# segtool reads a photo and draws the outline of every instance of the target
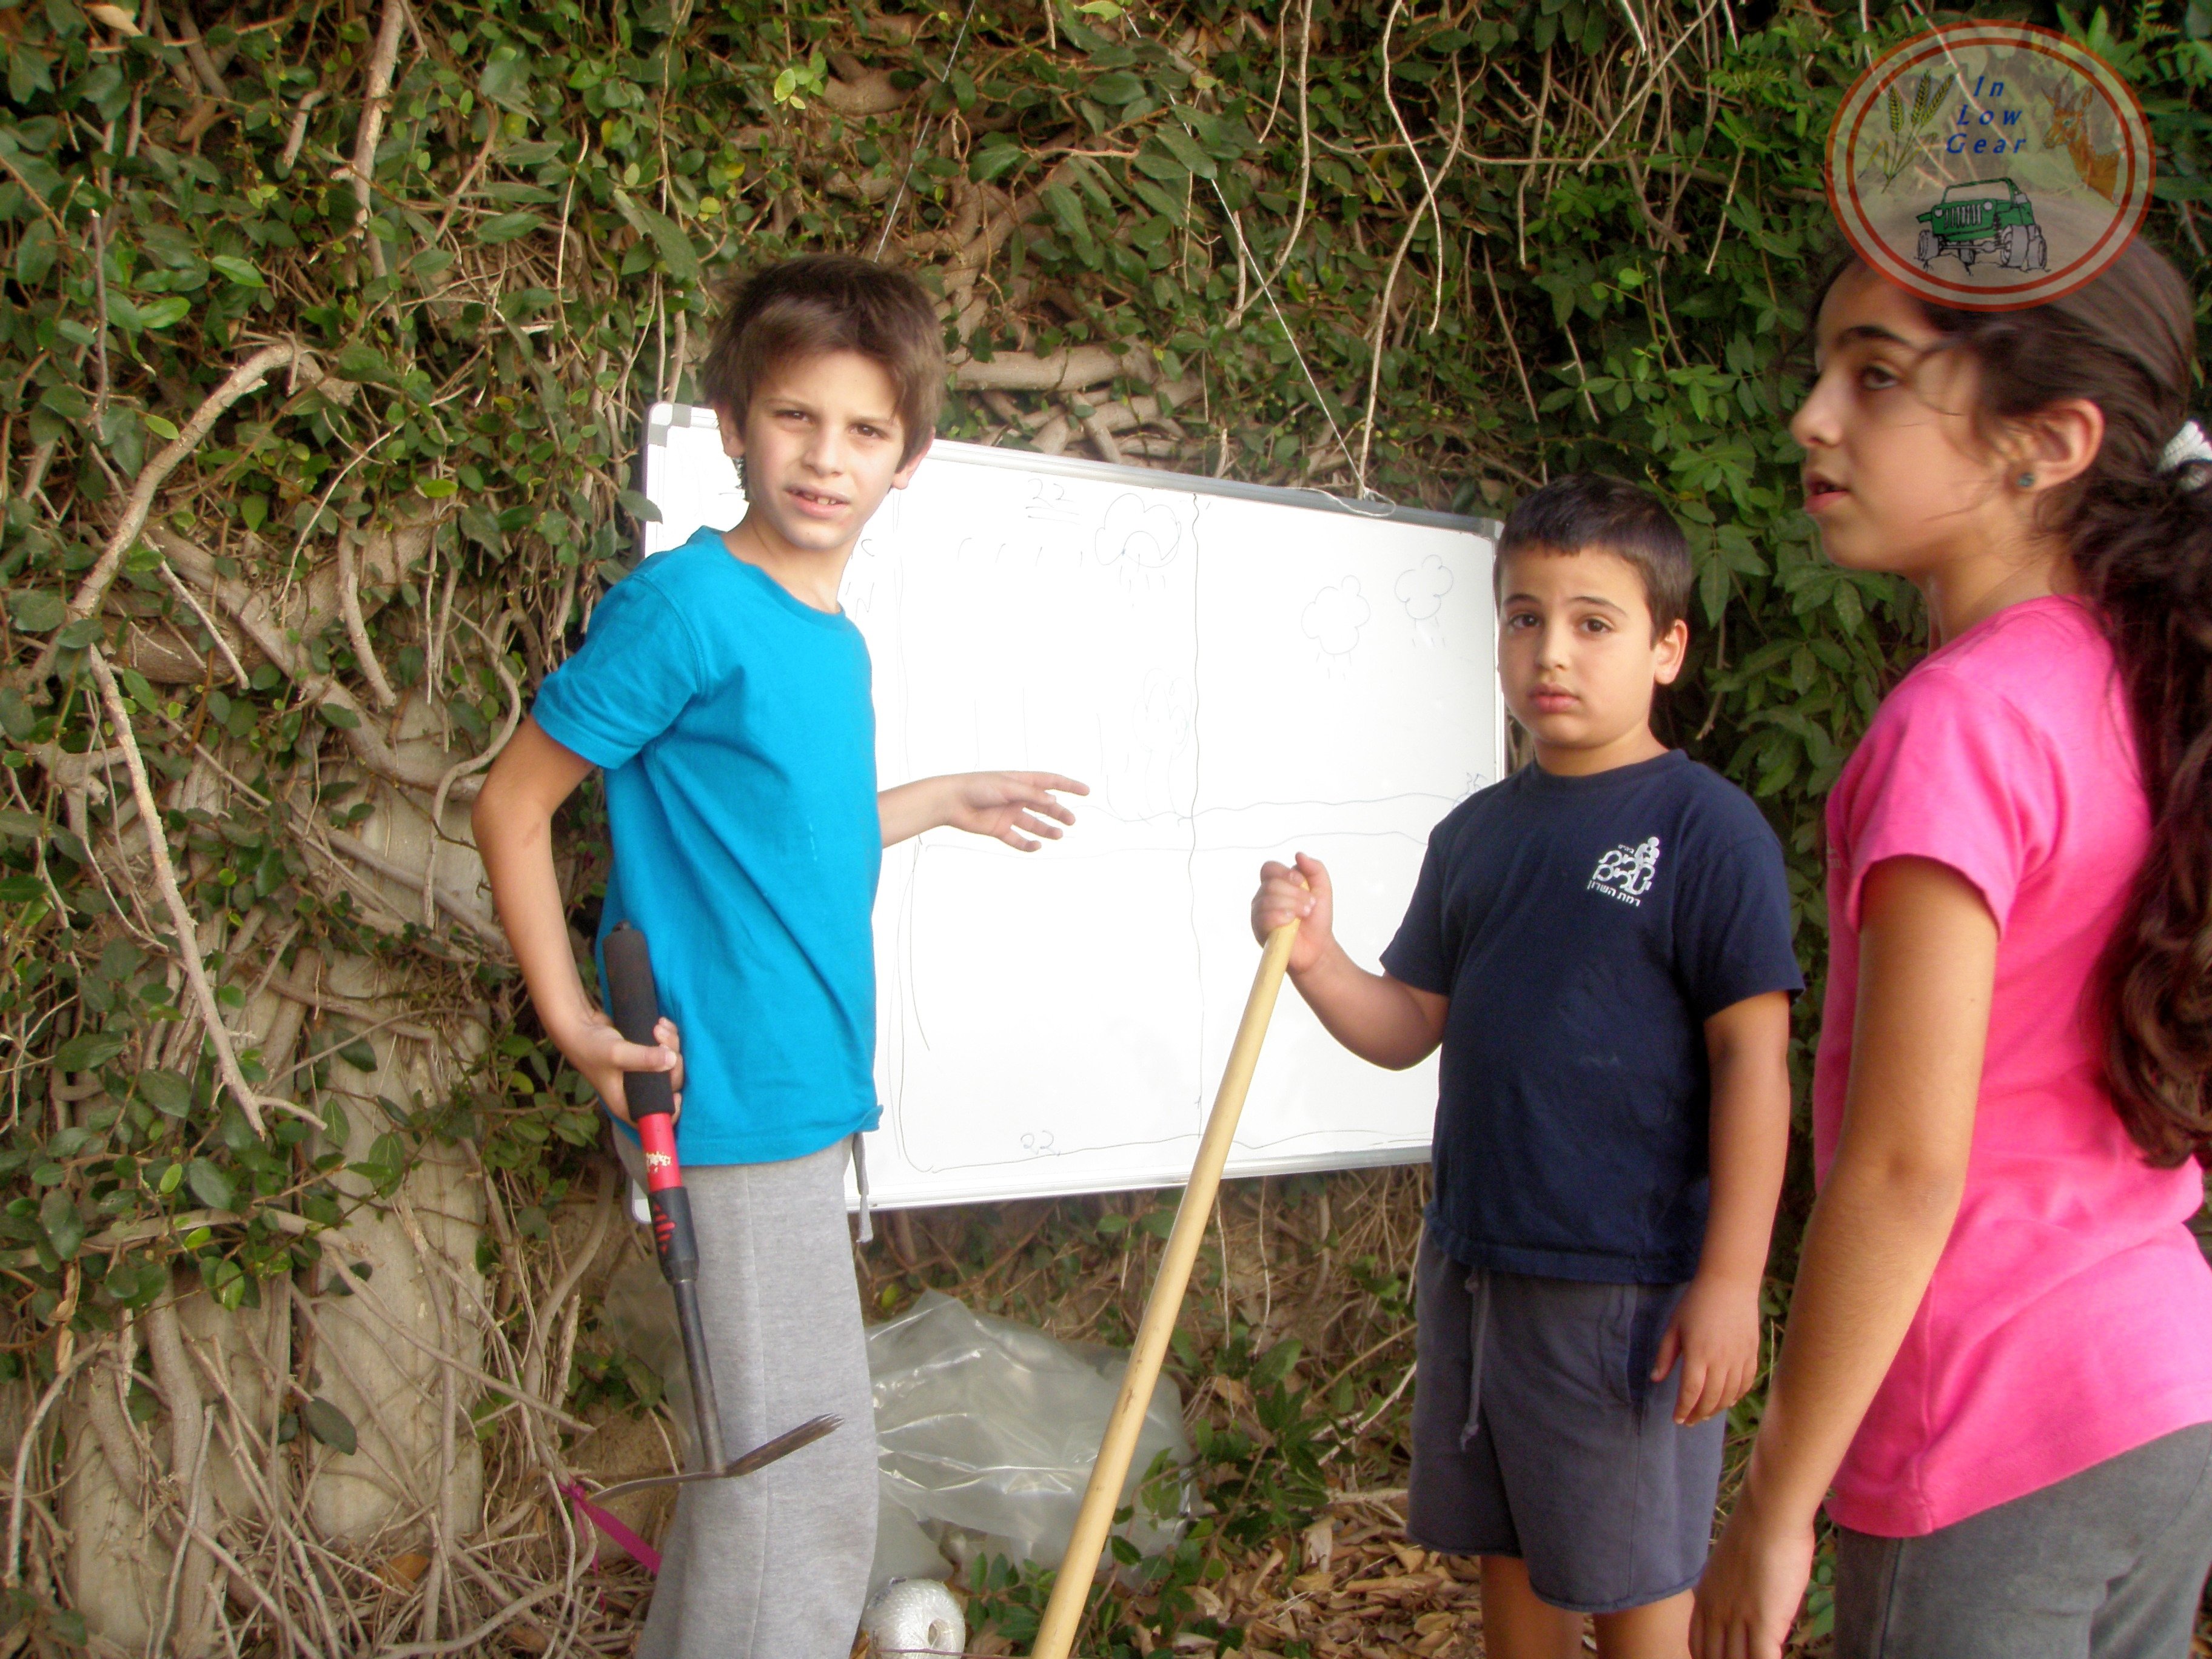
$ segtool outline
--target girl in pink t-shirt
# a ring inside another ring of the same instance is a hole
[[[1789,1328],[1740,1502],[1709,1562],[1692,1626],[1695,1659],[1778,1659],[1808,1578],[1822,1498],[1838,1529],[1837,1659],[2183,1659],[2212,1553],[2212,1273],[2190,1231],[2212,1142],[2212,450],[2184,419],[2195,353],[2192,299],[2170,264],[2139,240],[2106,273],[2064,300],[2010,313],[1936,311],[1859,264],[1832,282],[1819,313],[1817,383],[1791,424],[1825,551],[1843,568],[1905,575],[1924,595],[1936,647],[1887,698],[1836,787],[1826,811],[1832,959],[1814,1095],[1819,1198],[1808,1229]]]

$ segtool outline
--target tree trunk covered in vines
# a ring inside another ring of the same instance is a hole
[[[1827,233],[1818,168],[1828,111],[1873,49],[1915,27],[1903,10],[1629,0],[980,1],[945,11],[742,0],[592,6],[410,0],[0,0],[0,1143],[10,1631],[0,1650],[317,1653],[568,1648],[596,1615],[572,1591],[589,1560],[552,1483],[628,1433],[578,1415],[610,1366],[576,1361],[622,1234],[586,1091],[536,1033],[493,921],[465,818],[477,782],[635,541],[634,453],[647,402],[690,392],[719,277],[811,248],[881,250],[940,294],[956,391],[941,430],[969,440],[1492,512],[1559,471],[1601,467],[1649,480],[1691,524],[1699,568],[1697,656],[1665,716],[1672,733],[1754,791],[1790,842],[1808,959],[1820,956],[1817,803],[1920,627],[1901,588],[1821,563],[1796,501],[1785,416],[1804,378],[1796,338]],[[2147,94],[2165,172],[2151,233],[2197,269],[2209,52],[2173,6],[2095,18],[2093,41]],[[606,859],[595,806],[580,801],[561,853],[581,956]]]

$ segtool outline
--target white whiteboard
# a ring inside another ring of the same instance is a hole
[[[1356,514],[1324,496],[939,441],[906,492],[895,492],[861,536],[840,593],[872,656],[882,781],[984,769],[1053,769],[1091,785],[1066,839],[1032,854],[945,830],[887,850],[876,910],[881,1125],[866,1144],[872,1202],[892,1207],[1182,1184],[1258,960],[1247,913],[1261,860],[1304,849],[1330,866],[1343,944],[1370,966],[1396,930],[1434,823],[1468,793],[1498,778],[1503,745],[1487,523],[1423,513]],[[1349,1056],[1288,989],[1279,1004],[1227,1170],[1232,1177],[1425,1158],[1435,1110],[1435,1062],[1393,1074]],[[643,537],[647,554],[741,519],[744,505],[709,410],[659,404],[648,415],[643,491],[662,514]]]

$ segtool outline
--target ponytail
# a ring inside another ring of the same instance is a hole
[[[2134,526],[2123,526],[2102,511],[2076,531],[2075,556],[2087,594],[2104,617],[2124,679],[2154,820],[2151,845],[2123,921],[2107,946],[2100,972],[2106,1076],[2124,1123],[2155,1164],[2212,1160],[2212,492],[2203,489],[2212,464],[2195,459],[2160,474]],[[2102,489],[2084,501],[2106,506]]]
[[[2193,302],[2185,283],[2164,257],[2139,238],[2102,275],[2070,295],[2033,309],[1996,314],[1929,309],[1931,324],[1971,353],[1980,368],[1983,416],[1991,424],[2021,419],[2063,399],[2094,401],[2106,417],[2106,438],[2087,472],[2050,499],[2051,526],[2068,541],[2081,585],[2112,642],[2131,715],[2153,824],[2150,848],[2101,963],[2096,991],[2107,1085],[2128,1133],[2155,1166],[2212,1161],[2212,451],[2185,418],[2196,352]]]

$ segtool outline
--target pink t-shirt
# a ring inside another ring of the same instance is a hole
[[[2186,1224],[2205,1197],[2201,1168],[2153,1169],[2125,1133],[2101,1079],[2094,992],[2096,967],[2149,844],[2149,814],[2114,655],[2093,617],[2078,600],[2051,597],[2012,605],[1930,655],[1887,697],[1826,805],[1832,952],[1814,1088],[1816,1170],[1825,1182],[1836,1151],[1851,1058],[1863,878],[1876,862],[1906,854],[1952,866],[1979,890],[2001,929],[1986,1056],[1962,1206],[1925,1297],[1837,1476],[1828,1510],[1841,1524],[1880,1536],[1917,1536],[2045,1486],[2178,1429],[2212,1419],[2212,1273]]]

